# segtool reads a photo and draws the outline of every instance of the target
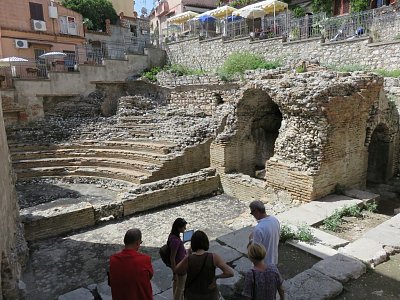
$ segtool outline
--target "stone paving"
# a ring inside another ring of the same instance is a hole
[[[224,194],[213,197],[132,217],[121,222],[109,224],[67,236],[35,242],[31,246],[31,259],[28,271],[24,274],[28,295],[38,299],[49,299],[65,293],[61,299],[92,299],[84,296],[78,298],[77,294],[87,295],[87,291],[96,289],[103,299],[110,299],[110,289],[104,281],[107,259],[112,253],[121,249],[122,236],[127,229],[134,226],[142,229],[144,244],[142,251],[152,255],[155,274],[153,281],[153,289],[156,300],[171,299],[171,273],[157,256],[158,248],[164,243],[170,229],[170,225],[177,216],[181,216],[189,220],[189,228],[204,230],[212,240],[210,250],[218,253],[235,268],[235,275],[232,279],[219,281],[219,287],[226,299],[236,299],[235,295],[240,292],[243,273],[251,267],[250,262],[244,257],[247,238],[255,222],[248,212],[248,202],[235,199]],[[317,237],[313,244],[302,243],[302,249],[322,258],[322,260],[292,278],[287,278],[284,283],[287,299],[332,299],[342,293],[344,284],[361,276],[366,272],[368,259],[344,251],[350,247],[361,251],[359,244],[368,249],[362,242],[363,238],[345,246],[346,241],[324,234],[319,234],[318,230],[314,230]],[[329,215],[322,216],[321,211],[333,212],[335,208],[339,208],[354,202],[361,204],[365,201],[377,198],[374,194],[362,194],[362,200],[336,195],[331,195],[320,200],[297,207],[271,206],[276,208],[270,212],[287,221],[290,214],[290,224],[300,224],[305,220],[297,212],[307,210],[313,215],[311,225],[319,223],[318,217],[323,219]],[[379,234],[380,229],[384,232],[390,228],[392,234],[400,237],[400,228],[395,224],[399,224],[397,216],[366,233],[370,238],[384,236]],[[383,246],[390,246],[391,255],[398,250],[396,237],[390,244],[387,243]],[[364,256],[369,257],[370,253],[364,250]],[[87,287],[85,291],[80,288]]]

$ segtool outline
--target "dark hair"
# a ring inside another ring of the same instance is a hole
[[[172,226],[171,233],[171,234],[179,237],[180,235],[179,228],[181,228],[187,224],[187,221],[185,219],[181,218],[177,218],[174,222]]]
[[[136,228],[132,228],[134,229],[129,229],[126,233],[124,237],[124,244],[126,245],[130,245],[136,242],[136,241],[140,241],[142,237],[142,235],[140,230]]]
[[[200,249],[207,251],[209,248],[209,241],[208,237],[203,231],[197,230],[193,235],[191,239],[191,249],[194,251],[196,251]]]

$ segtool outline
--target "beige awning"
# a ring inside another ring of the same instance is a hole
[[[184,23],[190,19],[191,19],[195,17],[199,14],[192,11],[186,11],[188,12],[181,13],[174,16],[168,19],[167,20],[168,23],[176,24],[180,24]]]
[[[232,13],[235,15],[241,16],[246,18],[246,16],[244,15],[249,15],[249,12],[262,9],[265,13],[265,14],[276,13],[283,11],[288,8],[288,4],[284,2],[275,0],[268,0],[264,1],[252,4],[253,5],[246,6]],[[260,11],[259,14],[261,14]]]

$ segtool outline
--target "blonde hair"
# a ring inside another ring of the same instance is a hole
[[[253,261],[261,261],[265,258],[266,254],[266,250],[264,246],[261,244],[256,243],[252,243],[248,248],[248,258]]]

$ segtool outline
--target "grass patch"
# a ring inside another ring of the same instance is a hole
[[[281,227],[280,242],[284,242],[288,240],[298,240],[306,242],[311,242],[314,238],[313,234],[312,236],[311,228],[307,225],[303,225],[299,227],[298,227],[297,231],[296,231],[289,226],[284,224],[283,223]]]
[[[371,202],[373,203],[368,203],[363,206],[362,208],[357,205],[348,206],[344,206],[341,210],[336,209],[333,214],[333,215],[325,219],[323,222],[322,228],[329,231],[336,232],[339,230],[340,226],[343,222],[342,218],[345,217],[354,217],[361,218],[364,216],[362,212],[364,210],[371,212],[375,212],[377,210],[377,206],[378,206],[376,202]]]
[[[378,69],[380,70],[376,70],[375,72],[384,77],[389,77],[400,78],[400,69],[394,70],[388,70]]]
[[[304,73],[305,72],[305,68],[302,64],[301,66],[296,67],[295,71],[298,73]]]
[[[235,74],[243,75],[245,71],[249,70],[264,69],[275,69],[282,65],[279,61],[268,61],[264,60],[261,56],[247,52],[238,52],[230,55],[225,61],[223,65],[217,72],[222,80],[230,80]]]

